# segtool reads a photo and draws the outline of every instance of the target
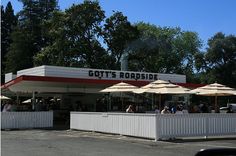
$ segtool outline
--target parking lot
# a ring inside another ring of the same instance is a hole
[[[179,139],[172,141],[161,141],[155,142],[151,140],[141,138],[137,138],[125,136],[82,131],[68,130],[5,130],[1,132],[1,148],[2,156],[16,156],[14,155],[23,156],[43,156],[90,156],[119,156],[123,155],[136,156],[158,156],[194,156],[195,153],[201,149],[212,148],[236,148],[236,136],[224,137],[214,137],[208,139],[200,138],[191,138]]]

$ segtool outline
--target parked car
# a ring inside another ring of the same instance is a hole
[[[227,107],[221,107],[220,109],[221,111],[225,111],[226,112],[231,106],[231,110],[235,113],[236,113],[236,103],[229,103],[228,102]]]
[[[197,156],[236,156],[236,148],[215,148],[211,149],[204,149],[200,150],[197,154],[194,155]]]

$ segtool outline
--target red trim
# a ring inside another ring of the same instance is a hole
[[[36,81],[51,82],[55,82],[72,83],[76,83],[99,84],[111,84],[109,85],[115,84],[123,81],[119,80],[107,80],[95,79],[91,79],[73,78],[57,77],[39,76],[35,76],[23,75],[19,77],[16,77],[18,78],[12,80],[1,86],[2,89],[7,88],[13,85],[22,81]],[[145,85],[149,83],[148,81],[134,81],[126,80],[122,82],[124,82],[132,84],[137,86],[141,86]]]
[[[89,83],[98,84],[115,84],[121,82],[121,80],[108,80],[94,79],[90,79],[74,78],[57,77],[40,76],[27,76],[23,75],[23,80],[30,81],[39,81],[56,82],[73,83],[86,83],[91,84]],[[137,86],[143,86],[141,85],[146,84],[149,82],[143,81],[132,81],[126,80],[128,81],[123,81],[125,82],[136,85]]]
[[[23,78],[22,76],[18,77],[17,78],[10,81],[1,86],[2,89],[8,88],[10,86],[20,82],[24,79]]]
[[[123,81],[119,80],[110,80],[92,79],[72,78],[58,77],[38,76],[35,76],[23,75],[19,77],[16,77],[18,78],[12,80],[1,86],[2,89],[7,88],[22,81],[36,81],[53,82],[71,83],[76,83],[99,84],[105,84],[112,85]],[[147,81],[136,81],[126,80],[122,82],[124,82],[137,86],[143,86],[151,82]],[[184,87],[191,88],[195,88],[200,87],[205,85],[201,84],[183,83],[175,83],[177,84]]]

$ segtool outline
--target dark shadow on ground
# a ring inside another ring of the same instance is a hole
[[[191,139],[193,138],[189,139],[188,138],[184,139],[177,138],[173,139],[163,140],[160,141],[175,143],[180,143],[195,142],[206,142],[213,141],[228,140],[236,140],[236,137],[223,137],[225,138],[221,137],[219,138],[213,137],[215,138],[205,138],[207,139],[203,138],[195,138]]]

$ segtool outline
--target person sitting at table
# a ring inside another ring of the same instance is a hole
[[[126,113],[134,113],[133,106],[131,105],[130,104],[126,110]]]
[[[157,106],[155,106],[154,111],[156,113],[160,113],[160,111]]]
[[[169,107],[167,106],[165,106],[163,110],[162,109],[161,114],[170,114]]]
[[[183,114],[183,112],[182,109],[183,111],[182,107],[183,109],[182,105],[177,105],[175,114]]]

